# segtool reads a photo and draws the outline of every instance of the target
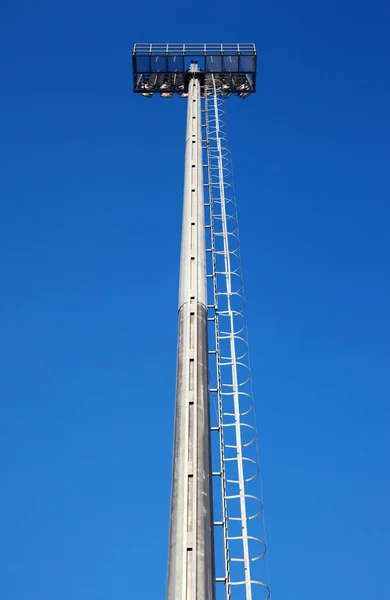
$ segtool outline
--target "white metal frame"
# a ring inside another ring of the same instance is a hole
[[[214,82],[206,88],[203,100],[207,173],[208,206],[209,251],[208,276],[211,281],[209,292],[209,327],[213,332],[214,346],[210,351],[210,392],[216,396],[218,418],[214,431],[218,431],[219,466],[214,475],[220,475],[222,508],[215,507],[216,527],[222,527],[224,574],[216,580],[225,584],[224,594],[225,600],[268,600],[270,596],[261,492],[260,472],[257,454],[257,431],[254,412],[245,318],[237,217],[233,186],[231,161],[225,119],[226,108]]]

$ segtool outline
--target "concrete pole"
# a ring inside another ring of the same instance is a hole
[[[210,449],[210,432],[208,374],[206,261],[205,245],[203,167],[200,82],[197,76],[198,68],[194,63],[189,71],[193,74],[189,82],[185,160],[185,173],[180,276],[176,403],[171,512],[168,569],[167,600],[215,600],[212,493]]]

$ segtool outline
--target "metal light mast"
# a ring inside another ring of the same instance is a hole
[[[176,403],[168,569],[167,600],[267,600],[269,593],[264,565],[265,543],[259,535],[262,529],[262,505],[260,493],[256,427],[254,416],[244,310],[237,223],[230,156],[226,135],[224,98],[232,94],[244,98],[255,91],[256,75],[256,52],[253,44],[136,44],[133,53],[133,75],[134,91],[150,98],[155,93],[167,98],[177,94],[187,98],[187,118],[180,276]],[[210,397],[215,403],[214,418],[211,409]]]

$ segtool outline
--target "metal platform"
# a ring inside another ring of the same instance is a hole
[[[133,52],[133,85],[134,91],[150,98],[155,92],[170,99],[175,93],[185,98],[188,93],[189,71],[191,64],[196,63],[199,69],[198,77],[201,84],[201,92],[204,97],[204,90],[211,84],[216,87],[217,93],[224,97],[235,94],[243,98],[256,91],[256,67],[257,57],[255,44],[135,44]]]

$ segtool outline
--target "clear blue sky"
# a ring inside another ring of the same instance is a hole
[[[181,205],[185,101],[140,98],[132,95],[131,52],[133,41],[255,41],[259,52],[258,94],[246,101],[229,101],[231,143],[233,151],[261,448],[272,586],[275,600],[386,599],[390,596],[388,565],[390,538],[389,419],[390,305],[389,178],[390,126],[390,4],[385,0],[305,0],[217,1],[196,8],[184,3],[72,0],[3,2],[0,30],[1,63],[0,130],[0,309],[1,313],[0,380],[1,409],[0,430],[0,597],[5,600],[117,600],[165,598],[176,343],[176,314]]]

